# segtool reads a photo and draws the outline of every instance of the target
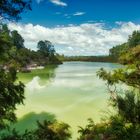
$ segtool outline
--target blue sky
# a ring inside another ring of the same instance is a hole
[[[79,24],[87,22],[99,22],[101,21],[106,22],[109,24],[114,24],[115,21],[126,21],[124,22],[131,21],[136,23],[140,22],[140,15],[139,17],[140,10],[139,5],[140,7],[140,0],[60,0],[33,0],[32,7],[32,11],[27,13],[22,14],[22,21],[23,23],[27,23],[29,22],[35,24],[39,24],[45,26],[68,25],[66,24]],[[78,12],[84,13],[82,14],[78,16],[74,15],[74,14]],[[54,1],[58,1],[63,3],[57,4],[52,2]]]
[[[110,48],[114,46],[125,42],[130,34],[135,30],[140,30],[140,0],[33,0],[32,7],[32,11],[22,14],[22,20],[17,23],[9,23],[9,28],[12,30],[16,29],[24,37],[25,41],[25,46],[31,49],[36,50],[36,45],[39,40],[50,40],[55,46],[57,52],[62,54],[69,55],[104,55],[108,54]]]

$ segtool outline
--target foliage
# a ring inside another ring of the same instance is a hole
[[[15,30],[11,32],[12,37],[13,45],[16,46],[17,49],[24,48],[24,40],[20,34]]]
[[[140,31],[134,31],[130,37],[129,35],[128,44],[129,48],[135,47],[140,44]]]
[[[123,43],[125,44],[118,45],[114,47],[109,50],[109,55],[116,60],[118,60],[118,59],[122,53],[126,51],[128,47],[127,43]]]
[[[41,60],[43,65],[45,65],[49,63],[50,65],[52,63],[61,64],[60,60],[57,58],[55,54],[56,54],[55,51],[53,44],[49,41],[45,40],[46,41],[39,41],[37,46],[38,50],[39,51],[37,51],[39,55],[39,59]],[[45,61],[42,61],[43,60]]]
[[[139,124],[140,118],[139,120],[140,112],[139,108],[140,106],[140,97],[136,98],[137,96],[132,93],[133,92],[124,93],[127,95],[123,97],[120,95],[119,95],[114,99],[115,98],[111,98],[113,107],[116,109],[116,115],[111,115],[108,120],[96,124],[95,125],[93,121],[90,121],[88,125],[84,128],[80,128],[79,130],[80,136],[78,140],[138,140],[140,137],[140,122]]]
[[[122,55],[122,54],[126,54],[128,55],[131,54],[126,52],[129,50],[129,53],[131,48],[132,48],[132,49],[139,45],[140,45],[140,31],[135,31],[131,34],[133,35],[130,35],[127,42],[120,45],[115,46],[109,50],[109,55],[113,58],[118,61],[119,59]],[[133,50],[132,51],[133,53]]]
[[[69,131],[69,126],[68,124],[55,122],[44,121],[43,123],[38,122],[38,128],[35,132],[36,139],[38,140],[42,139],[41,140],[49,139],[47,140],[68,140],[71,136],[70,132]]]
[[[0,31],[0,53],[1,63],[3,60],[7,61],[8,57],[8,53],[11,48],[12,48],[12,44],[10,35],[10,31],[8,29],[6,25],[3,25],[1,30]]]
[[[46,41],[39,41],[38,44],[38,49],[40,50],[38,50],[42,55],[44,57],[49,57],[53,55],[54,55],[55,52],[54,47],[50,41],[44,40]]]
[[[95,124],[92,119],[88,119],[88,124],[84,127],[86,128],[79,127],[78,134],[79,132],[80,136],[78,139],[79,140],[99,140],[103,138],[103,134],[106,128],[106,125],[104,124]]]
[[[9,72],[7,72],[2,69],[0,69],[0,129],[2,129],[7,126],[10,120],[10,122],[14,122],[16,119],[16,117],[14,111],[16,109],[16,105],[19,104],[23,103],[24,95],[24,86],[20,81],[19,84],[15,84],[16,76],[16,72],[14,68],[10,68]]]
[[[2,133],[0,137],[1,139],[2,140],[36,140],[34,139],[35,137],[31,131],[27,131],[27,129],[23,135],[19,133],[14,129],[13,130],[7,133],[3,134]]]
[[[57,57],[62,61],[78,61],[93,62],[116,62],[116,61],[113,57],[109,56],[66,56],[57,54]]]
[[[52,122],[45,120],[43,123],[37,122],[38,127],[36,128],[38,129],[31,131],[27,131],[27,130],[23,133],[25,134],[19,134],[14,128],[13,131],[10,131],[9,134],[4,134],[0,137],[1,139],[2,140],[69,140],[67,139],[71,138],[71,134],[69,129],[70,127],[69,125],[64,123],[60,123],[56,121]]]
[[[23,12],[27,10],[31,10],[31,0],[1,0],[0,3],[0,17],[1,17],[5,19],[12,20],[16,20],[20,19],[20,14]]]
[[[128,64],[130,65],[131,64],[137,66],[137,69],[139,67],[140,63],[139,58],[140,60],[140,45],[135,46],[137,47],[131,48],[127,51],[121,55],[119,60],[121,61],[119,62],[125,65]]]

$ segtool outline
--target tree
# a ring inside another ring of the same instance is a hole
[[[16,116],[14,112],[16,108],[16,105],[21,104],[23,103],[24,95],[24,86],[21,82],[17,83],[15,83],[16,79],[16,69],[12,67],[8,69],[5,70],[3,66],[3,64],[0,68],[0,129],[2,129],[6,127],[9,123],[9,122],[13,122],[16,120]],[[0,17],[3,17],[1,18],[11,20],[15,19],[16,20],[20,18],[20,14],[25,10],[30,9],[30,5],[31,1],[29,0],[1,0],[0,3]],[[2,62],[7,56],[8,55],[9,57],[8,51],[13,47],[11,41],[11,39],[8,28],[5,26],[3,26],[3,31],[0,32],[0,58]]]
[[[1,26],[0,37],[0,56],[1,60],[7,59],[6,58],[7,56],[8,58],[7,53],[10,49],[12,46],[11,37],[10,36],[10,32],[7,26],[8,25],[3,25]]]
[[[49,41],[45,41],[47,40],[43,41],[39,41],[37,46],[38,50],[37,54],[38,52],[38,57],[42,62],[43,65],[50,64],[62,64],[62,63],[57,57],[55,52],[54,45]]]
[[[11,32],[12,37],[13,45],[17,47],[17,49],[24,48],[24,40],[20,34],[15,30]]]
[[[3,140],[69,140],[71,137],[71,133],[69,129],[70,127],[69,125],[64,123],[60,123],[56,121],[51,121],[53,122],[46,120],[45,121],[41,123],[39,122],[37,122],[37,126],[38,125],[36,129],[34,130],[27,130],[22,134],[18,133],[15,129],[11,131],[7,134],[2,134],[2,136],[0,136],[0,139]]]
[[[52,122],[45,120],[43,123],[37,122],[38,123],[38,127],[34,134],[35,134],[36,138],[35,140],[41,140],[39,139],[44,140],[69,140],[67,139],[71,138],[71,134],[69,130],[70,126],[68,124],[62,123],[60,123],[56,122],[58,121]]]
[[[129,35],[128,44],[130,48],[135,47],[140,44],[140,31],[134,31],[130,37]]]
[[[126,51],[128,48],[128,44],[127,43],[123,43],[125,44],[118,45],[114,47],[109,50],[109,55],[114,59],[117,61],[118,61],[118,59],[123,52],[127,52]]]
[[[135,31],[131,34],[133,35],[130,35],[127,42],[120,45],[115,46],[109,50],[109,55],[117,61],[119,62],[119,57],[123,56],[121,55],[125,53],[126,55],[126,53],[130,48],[134,48],[139,45],[140,45],[140,31]]]
[[[16,20],[20,19],[20,14],[25,11],[27,10],[31,10],[31,0],[1,0],[0,3],[0,17],[4,19],[12,20]]]
[[[9,123],[10,122],[14,122],[16,120],[16,116],[14,112],[15,108],[16,110],[16,105],[23,103],[24,95],[24,86],[20,81],[19,84],[15,83],[16,77],[16,70],[14,68],[10,68],[9,71],[9,72],[4,71],[6,70],[0,69],[0,129],[2,129],[6,127]]]
[[[43,41],[39,41],[38,44],[37,48],[40,49],[38,51],[45,57],[47,58],[54,55],[55,51],[53,44],[49,41],[45,41],[47,40]]]
[[[1,57],[0,55],[1,64],[4,65],[8,65],[6,66],[11,67],[10,65],[14,66],[14,64],[17,65],[19,65],[23,63],[23,61],[22,61],[17,57],[19,57],[19,53],[22,48],[24,48],[24,42],[23,38],[19,35],[17,31],[12,31],[12,32],[8,29],[7,25],[3,24],[2,25],[2,26],[0,34],[0,51]],[[20,58],[22,58],[22,54],[20,54]]]
[[[5,134],[1,134],[0,139],[3,140],[36,140],[34,135],[33,132],[34,131],[28,131],[26,130],[24,134],[21,134],[14,129],[12,130],[10,130],[7,135],[7,133]]]

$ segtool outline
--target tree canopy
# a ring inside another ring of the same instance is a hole
[[[25,47],[24,44],[24,40],[20,34],[15,30],[11,32],[13,43],[14,47],[15,45],[17,49],[24,48]]]
[[[0,18],[5,19],[12,20],[16,20],[20,19],[20,14],[25,11],[27,10],[31,10],[31,0],[1,0],[0,3]]]
[[[21,104],[23,103],[24,95],[24,85],[20,82],[16,84],[15,82],[16,78],[16,72],[14,68],[10,68],[10,70],[11,71],[7,72],[2,69],[0,69],[0,129],[2,129],[6,127],[9,123],[10,122],[14,122],[16,120],[16,116],[14,112],[15,108],[16,110],[16,105]]]

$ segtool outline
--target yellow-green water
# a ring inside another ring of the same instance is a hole
[[[54,114],[58,120],[68,123],[71,127],[73,134],[73,140],[76,140],[77,134],[78,126],[84,126],[87,122],[87,118],[93,118],[94,121],[97,122],[99,121],[103,114],[103,112],[107,110],[107,103],[108,95],[106,86],[104,81],[103,81],[96,76],[96,72],[102,67],[109,70],[120,67],[119,65],[110,63],[105,63],[83,62],[65,62],[64,64],[57,67],[46,68],[45,70],[36,70],[31,73],[23,74],[18,75],[19,79],[26,84],[25,95],[26,98],[24,104],[26,105],[21,105],[17,107],[17,111],[16,112],[18,117],[21,118],[28,113],[33,112],[37,113],[46,112]]]

